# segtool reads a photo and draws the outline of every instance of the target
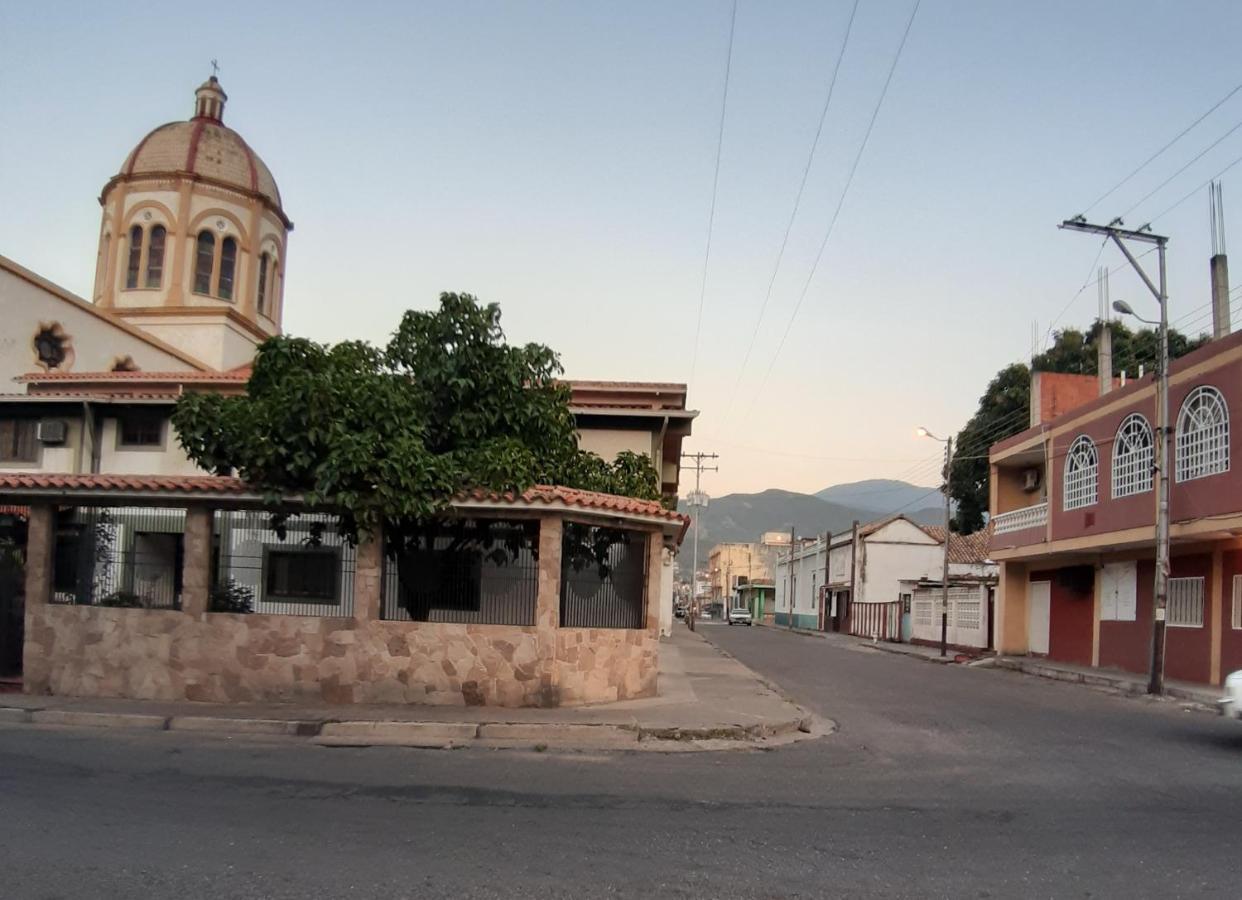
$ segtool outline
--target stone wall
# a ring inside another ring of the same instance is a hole
[[[446,705],[549,706],[611,701],[655,695],[657,684],[661,535],[651,533],[645,629],[559,629],[561,520],[551,516],[541,519],[539,581],[535,626],[470,625],[379,620],[382,560],[376,543],[359,546],[355,577],[355,617],[347,618],[212,613],[205,611],[206,581],[191,569],[210,565],[210,514],[187,517],[183,611],[48,605],[50,564],[28,568],[24,682],[27,693],[144,699],[237,702],[417,703]],[[50,541],[50,517],[33,514],[31,533]]]

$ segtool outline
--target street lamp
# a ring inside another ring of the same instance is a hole
[[[944,536],[942,582],[942,602],[940,656],[944,658],[947,654],[947,616],[949,600],[949,553],[950,531],[950,487],[953,440],[951,436],[943,440],[921,425],[916,432],[919,436],[945,443],[944,489]]]

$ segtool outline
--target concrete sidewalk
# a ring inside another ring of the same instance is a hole
[[[240,735],[299,737],[326,745],[349,746],[389,745],[430,747],[487,746],[655,750],[720,749],[769,746],[824,731],[805,710],[786,699],[743,664],[721,652],[710,643],[679,624],[671,637],[661,641],[658,697],[587,706],[549,709],[411,705],[215,704],[7,694],[0,696],[0,723],[110,727]]]

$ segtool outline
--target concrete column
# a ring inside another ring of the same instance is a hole
[[[356,550],[354,582],[354,619],[358,622],[379,620],[382,615],[382,586],[384,562],[382,533],[378,528],[375,533],[360,540]]]
[[[1001,562],[996,602],[996,625],[995,640],[998,652],[1002,654],[1024,654],[1028,652],[1028,622],[1027,601],[1029,588],[1027,566],[1013,562]]]
[[[28,611],[33,607],[46,605],[50,601],[53,583],[55,528],[55,508],[48,504],[31,505],[28,523],[25,574],[25,604]]]
[[[187,509],[183,542],[182,581],[182,611],[193,618],[201,618],[208,611],[211,580],[213,511],[209,508],[193,507]]]
[[[658,636],[660,628],[663,573],[664,568],[663,539],[662,533],[657,531],[648,534],[648,554],[646,596],[645,627],[652,636]],[[727,610],[728,600],[725,604]]]
[[[552,707],[560,705],[559,669],[557,659],[557,639],[559,624],[561,581],[563,521],[560,517],[546,516],[540,520],[539,537],[539,561],[536,623],[540,684],[540,706]]]
[[[1222,684],[1222,657],[1223,621],[1226,591],[1222,549],[1219,543],[1213,548],[1211,568],[1211,577],[1207,587],[1207,592],[1209,605],[1208,622],[1210,630],[1210,664],[1209,673],[1210,683],[1216,685]]]

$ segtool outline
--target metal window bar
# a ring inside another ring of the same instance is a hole
[[[1242,575],[1234,575],[1232,578],[1232,594],[1231,627],[1235,630],[1242,630]]]
[[[335,517],[322,513],[306,513],[288,517],[278,530],[271,514],[262,511],[216,511],[213,524],[213,574],[208,610],[217,613],[252,613],[317,617],[348,617],[353,615],[356,550],[337,530]]]
[[[181,609],[185,511],[180,509],[79,507],[63,510],[58,514],[53,555],[53,603],[139,609]]]
[[[526,626],[535,625],[538,593],[538,546],[539,524],[536,520],[446,519],[430,523],[418,532],[389,541],[385,556],[381,610],[383,620]]]
[[[1113,450],[1112,473],[1112,497],[1117,499],[1150,491],[1153,487],[1153,455],[1154,445],[1152,428],[1141,414],[1133,413],[1124,420],[1118,429]]]
[[[1176,477],[1179,482],[1191,480],[1229,471],[1230,466],[1229,449],[1229,424],[1227,407],[1220,392],[1211,386],[1199,386],[1190,392],[1183,403],[1178,419],[1176,438]]]
[[[645,627],[647,564],[647,535],[641,532],[565,522],[563,531],[560,618],[560,627],[611,628],[637,629]]]
[[[1073,443],[1067,456],[1064,477],[1064,500],[1063,509],[1067,511],[1095,504],[1098,498],[1097,488],[1098,458],[1094,443],[1085,435],[1077,438]]]
[[[1172,627],[1198,628],[1203,626],[1204,600],[1204,591],[1205,579],[1201,577],[1182,577],[1168,579],[1168,597],[1167,626]]]

